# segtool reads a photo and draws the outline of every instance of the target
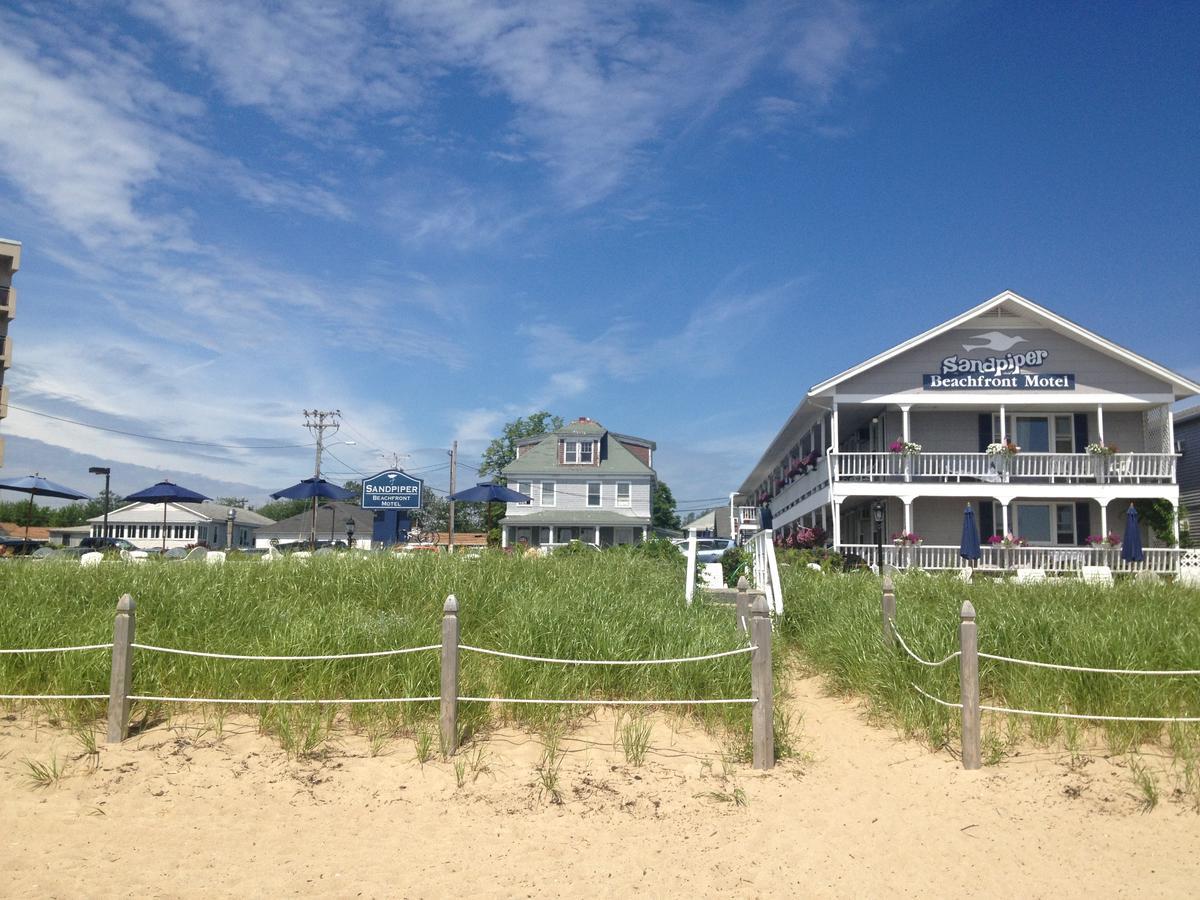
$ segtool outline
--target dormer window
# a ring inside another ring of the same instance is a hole
[[[594,459],[594,441],[563,441],[563,464],[592,464]]]

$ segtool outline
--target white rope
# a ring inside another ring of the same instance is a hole
[[[0,694],[0,700],[89,700],[108,699],[109,694],[75,695],[16,695]]]
[[[83,651],[105,649],[111,649],[114,645],[111,643],[64,647],[38,648],[8,649],[0,649],[0,654],[21,654],[65,652]]]
[[[587,660],[548,658],[517,654],[466,645],[461,645],[458,649],[489,655],[527,661],[547,663],[577,665],[656,665],[695,662],[727,657],[752,652],[758,648],[753,646],[701,656],[670,659],[630,660]]]
[[[979,710],[1006,714],[1023,715],[1039,717],[1081,720],[1114,721],[1156,723],[1200,723],[1200,717],[1141,717],[1079,714],[1023,710],[981,705]],[[961,709],[963,704],[948,702],[929,694],[916,685],[909,683],[913,688],[924,697],[945,707]]]
[[[182,703],[205,703],[239,705],[339,705],[420,702],[431,702],[440,700],[440,697],[359,698],[349,699],[265,699],[174,697],[138,695],[129,695],[126,699],[133,701],[144,701]]]
[[[435,645],[380,651],[347,654],[296,656],[263,656],[228,654],[186,650],[133,643],[132,648],[156,652],[198,657],[222,659],[260,661],[300,661],[333,660],[391,656],[440,649],[441,645]]]
[[[1028,666],[1068,671],[1126,675],[1177,676],[1191,676],[1200,675],[1200,670],[1132,670],[1108,668],[1088,667],[1050,663],[1013,658],[980,652],[979,657]]]
[[[753,698],[683,700],[657,700],[565,699],[561,700],[550,699],[500,698],[476,697],[458,697],[457,701],[473,702],[527,704],[582,705],[703,705],[726,704],[752,704],[758,701]]]
[[[889,619],[893,633],[909,656],[922,665],[929,667],[939,667],[953,659],[961,655],[961,651],[955,651],[939,662],[931,662],[924,659],[919,656],[912,651],[904,640],[894,621]]]

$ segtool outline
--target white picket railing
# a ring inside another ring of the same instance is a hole
[[[1010,457],[964,452],[923,452],[911,455],[892,453],[831,453],[829,458],[833,479],[844,481],[907,481],[920,480],[1005,482],[1031,480],[1053,483],[1175,483],[1177,455],[1157,453],[1120,453],[1109,456],[1051,453],[1019,453]]]
[[[765,593],[773,613],[778,616],[783,614],[783,594],[775,551],[772,529],[764,529],[755,533],[744,545],[752,556],[752,569],[754,585],[756,589]]]
[[[1014,569],[1020,567],[1041,568],[1049,572],[1077,572],[1085,566],[1106,565],[1114,571],[1149,571],[1161,574],[1176,574],[1183,551],[1176,548],[1146,548],[1144,562],[1130,562],[1120,559],[1120,548],[1098,549],[1083,547],[1019,547],[983,546],[979,566],[1003,569]],[[960,557],[958,545],[896,545],[888,541],[882,547],[884,564],[900,569],[957,570],[968,564]],[[854,553],[873,565],[877,559],[877,546],[873,544],[842,544],[839,549],[843,554]]]

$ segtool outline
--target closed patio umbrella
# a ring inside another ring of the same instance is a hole
[[[165,552],[167,503],[190,503],[206,501],[211,498],[171,482],[164,480],[150,487],[129,495],[125,498],[130,501],[163,504],[162,548]]]
[[[1138,515],[1134,506],[1131,502],[1126,515],[1126,525],[1121,547],[1121,559],[1130,562],[1140,562],[1145,560]]]
[[[981,557],[980,539],[972,506],[968,503],[964,511],[962,531],[959,554],[962,558],[971,561],[978,561]]]
[[[83,493],[48,480],[37,474],[17,478],[0,480],[0,489],[12,490],[29,494],[29,506],[25,531],[25,540],[29,541],[29,529],[32,516],[34,497],[38,495],[75,500],[87,500],[92,498]]]

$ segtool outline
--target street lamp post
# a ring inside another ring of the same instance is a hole
[[[354,549],[354,535],[356,527],[355,522],[353,518],[347,518],[345,521],[345,528],[347,539],[347,543],[348,549]]]
[[[93,466],[88,468],[89,473],[99,475],[104,475],[105,479],[104,495],[103,524],[103,537],[109,537],[108,517],[109,513],[110,495],[109,487],[110,483],[110,475],[111,471],[110,467]]]
[[[226,549],[229,550],[233,549],[233,539],[237,513],[236,508],[230,507],[227,513],[226,544]]]
[[[876,500],[872,506],[877,552],[877,563],[879,575],[883,577],[883,528],[885,509],[884,502]]]

